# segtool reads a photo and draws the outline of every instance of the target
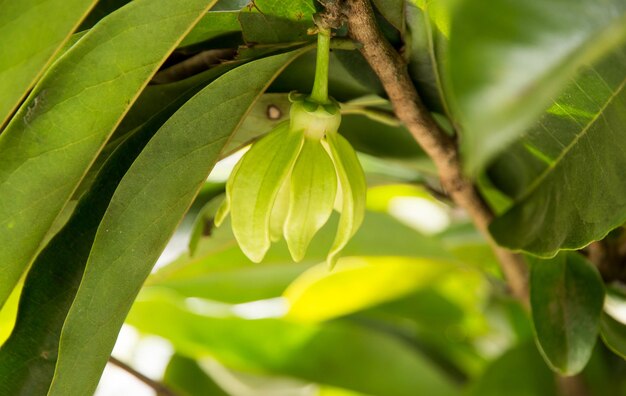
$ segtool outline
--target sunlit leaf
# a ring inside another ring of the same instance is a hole
[[[285,375],[305,380],[354,390],[367,394],[393,396],[424,394],[436,396],[456,394],[455,388],[442,372],[435,367],[425,358],[397,340],[381,333],[352,324],[342,323],[333,323],[325,325],[304,325],[278,319],[246,320],[234,317],[215,318],[199,312],[181,302],[153,294],[145,294],[135,303],[127,321],[142,331],[161,336],[171,341],[180,353],[197,358],[211,356],[225,365],[236,369]]]
[[[420,259],[406,259],[388,257],[384,258],[342,258],[332,272],[324,265],[314,267],[304,273],[290,285],[284,294],[289,303],[288,318],[304,322],[317,322],[348,314],[360,310],[403,296],[434,281],[445,272],[451,269],[451,262]]]
[[[544,363],[534,344],[526,342],[506,352],[491,364],[483,374],[470,386],[467,396],[501,396],[503,391],[512,396],[558,396],[553,374]]]

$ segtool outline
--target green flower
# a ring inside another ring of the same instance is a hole
[[[230,210],[233,232],[243,252],[254,262],[260,262],[272,243],[284,236],[293,259],[298,262],[304,257],[308,246],[314,236],[327,221],[333,210],[337,195],[341,198],[341,214],[336,237],[328,254],[327,260],[331,267],[335,264],[339,254],[362,223],[365,207],[366,184],[363,171],[353,148],[337,131],[341,121],[339,106],[332,98],[323,104],[301,96],[291,97],[290,120],[277,125],[272,131],[255,143],[236,165],[227,183],[226,198],[216,217],[216,224],[220,225]]]

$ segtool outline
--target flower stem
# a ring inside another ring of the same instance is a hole
[[[316,67],[314,84],[310,98],[319,103],[328,103],[328,80],[329,58],[330,40],[331,34],[330,29],[319,27],[317,49]]]

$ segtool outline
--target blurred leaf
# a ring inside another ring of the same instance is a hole
[[[0,138],[0,196],[11,196],[0,208],[0,247],[3,278],[0,284],[0,306],[4,302],[24,270],[31,262],[47,232],[75,190],[87,169],[142,88],[164,59],[210,4],[209,0],[161,1],[138,0],[106,18],[88,33],[55,64],[37,86]]]
[[[0,49],[0,89],[2,93],[0,97],[0,130],[28,92],[60,50],[81,21],[95,4],[96,0],[22,0],[18,1],[3,1],[0,5],[0,36],[3,40],[3,45]]]
[[[305,325],[274,319],[245,320],[233,317],[227,318],[214,318],[190,311],[183,302],[169,299],[164,296],[144,293],[136,302],[128,318],[128,322],[142,331],[161,336],[171,341],[180,353],[197,358],[210,356],[233,368],[254,372],[279,374],[358,391],[372,395],[397,396],[421,394],[434,395],[456,395],[455,387],[424,358],[393,338],[358,326],[341,323],[335,323],[318,326]]]
[[[263,44],[278,43],[312,40],[316,37],[308,35],[307,30],[313,26],[312,14],[316,12],[314,0],[292,0],[288,2],[280,0],[255,0],[240,12],[239,16],[244,38],[247,43],[259,43]]]
[[[483,374],[471,385],[466,395],[471,396],[500,396],[505,392],[507,396],[558,396],[552,371],[547,368],[533,343],[527,342],[516,347],[506,352],[491,364]]]
[[[181,396],[229,396],[214,380],[205,373],[195,360],[179,354],[174,354],[168,364],[163,379],[163,383]]]
[[[405,16],[406,0],[373,0],[377,10],[382,14],[384,18],[402,34],[404,33],[405,29]]]
[[[556,371],[564,375],[574,375],[582,370],[591,356],[598,335],[600,318],[604,301],[604,287],[603,282],[596,268],[581,255],[572,252],[563,253],[550,260],[535,260],[532,264],[530,280],[530,296],[533,321],[538,343],[548,364]]]
[[[590,64],[615,49],[626,37],[626,3],[622,0],[530,0],[526,1],[500,0],[488,4],[476,1],[461,1],[452,17],[448,59],[450,93],[454,100],[455,111],[463,128],[462,150],[468,171],[475,175],[497,154],[503,151],[527,129],[565,86],[580,66]]]
[[[430,110],[451,116],[449,106],[445,97],[442,76],[447,60],[448,30],[450,7],[450,0],[409,0],[406,5],[406,18],[409,31],[408,52],[409,57],[408,70],[411,77],[416,84],[421,97]]]
[[[407,130],[404,126],[392,126],[377,122],[366,116],[357,114],[347,114],[342,116],[342,122],[340,126],[340,133],[349,140],[356,150],[379,157],[413,159],[417,157],[422,158],[426,158],[426,156]]]
[[[580,249],[593,240],[603,239],[609,231],[626,222],[626,183],[621,176],[626,165],[626,144],[621,135],[626,119],[626,48],[614,53],[596,66],[586,68],[554,104],[540,121],[518,145],[495,164],[498,168],[490,172],[493,180],[516,199],[515,204],[493,222],[490,229],[495,238],[501,245],[543,256],[552,256],[560,249]]]
[[[225,34],[237,32],[241,31],[241,27],[238,20],[239,12],[227,11],[210,11],[203,16],[203,17],[185,37],[179,46],[184,47],[193,45],[216,38]]]
[[[288,287],[284,294],[290,305],[287,318],[303,322],[319,322],[352,313],[375,305],[401,297],[434,281],[451,268],[450,262],[420,259],[406,259],[386,257],[377,259],[371,258],[342,258],[333,271],[329,271],[325,265],[319,265],[306,271]]]
[[[225,143],[240,123],[241,119],[273,78],[291,60],[303,50],[259,60],[243,65],[220,77],[182,106],[159,130],[135,161],[118,186],[98,229],[81,284],[63,327],[57,364],[50,395],[89,394],[95,389],[100,374],[113,347],[116,337],[131,304],[158,256],[208,175]],[[74,368],[79,361],[81,366],[80,372]]]
[[[612,317],[609,313],[604,312],[601,317],[600,326],[600,334],[605,344],[615,353],[625,359],[626,359],[626,325]]]
[[[147,286],[163,287],[173,290],[178,294],[189,297],[199,297],[233,304],[271,298],[280,296],[290,283],[309,267],[324,260],[336,231],[338,215],[334,215],[316,236],[309,247],[304,262],[300,264],[294,264],[284,241],[272,245],[263,262],[255,265],[241,252],[234,239],[228,222],[214,230],[210,238],[200,240],[195,256],[184,255],[179,259],[151,275],[147,282]],[[403,256],[429,258],[439,262],[454,259],[435,238],[426,237],[396,221],[388,215],[371,212],[367,212],[362,226],[344,250],[345,256]],[[380,229],[386,230],[382,235]]]

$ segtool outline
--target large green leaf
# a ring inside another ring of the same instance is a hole
[[[622,0],[526,0],[495,0],[487,4],[477,1],[464,1],[456,8],[452,19],[449,46],[449,68],[450,93],[453,98],[457,115],[463,127],[462,151],[467,169],[474,174],[517,139],[538,117],[581,65],[588,64],[615,49],[626,37],[626,3]]]
[[[36,81],[89,11],[95,4],[96,0],[22,0],[18,1],[4,1],[0,3],[0,34],[3,44],[0,48],[0,131],[4,124]]]
[[[532,264],[530,283],[530,296],[533,321],[538,343],[548,364],[556,371],[565,375],[572,375],[581,371],[590,359],[598,335],[600,318],[604,301],[604,285],[596,268],[583,257],[576,253],[563,253],[551,260],[535,260]]]
[[[0,286],[0,305],[4,302],[19,277],[32,260],[47,232],[119,121],[159,65],[210,5],[211,0],[159,0],[138,0],[105,18],[59,59],[37,86],[0,138],[0,196],[7,197],[0,207],[0,263],[3,276]]]
[[[516,199],[515,204],[493,222],[490,229],[498,243],[513,249],[526,251],[541,256],[552,256],[560,249],[579,249],[594,240],[603,238],[608,232],[626,221],[626,182],[621,175],[626,167],[626,140],[622,131],[626,121],[626,49],[614,53],[603,62],[586,68],[570,85],[527,136],[497,162],[490,173],[495,183]]]
[[[445,376],[426,359],[401,342],[388,336],[359,326],[342,323],[331,323],[323,325],[304,325],[278,319],[245,320],[235,317],[211,317],[202,305],[196,305],[195,312],[185,306],[183,301],[152,293],[144,293],[138,299],[128,317],[128,322],[142,331],[158,335],[171,341],[180,353],[197,358],[212,357],[233,368],[255,372],[280,374],[354,390],[371,395],[397,396],[421,394],[430,395],[451,395],[456,393],[454,387]]]
[[[58,347],[62,326],[78,289],[97,228],[119,181],[143,147],[159,126],[155,128],[146,128],[133,136],[116,150],[106,162],[91,189],[81,200],[67,224],[50,242],[37,258],[27,277],[20,301],[20,308],[15,328],[9,339],[0,349],[0,394],[15,395],[37,395],[46,394],[52,379],[58,354]]]
[[[63,327],[55,375],[49,395],[90,394],[94,390],[127,312],[142,284],[163,248],[217,160],[220,152],[247,112],[265,88],[287,63],[303,51],[298,51],[251,62],[227,73],[216,80],[190,100],[162,126],[135,161],[118,186],[98,229],[81,284]]]

